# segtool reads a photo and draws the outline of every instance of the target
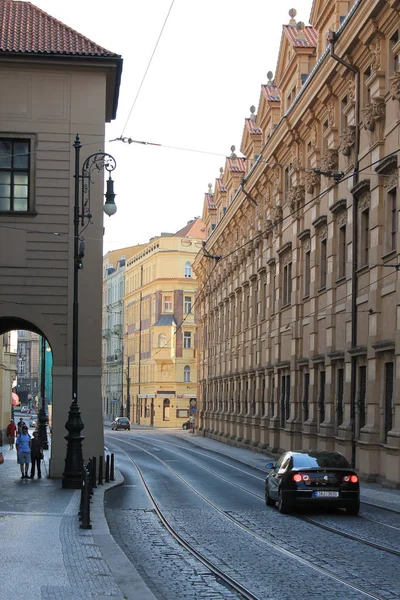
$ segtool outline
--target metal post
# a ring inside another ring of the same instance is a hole
[[[90,521],[90,476],[86,467],[84,471],[83,489],[82,490],[83,496],[83,500],[80,529],[91,529],[92,527]]]
[[[106,459],[105,478],[105,482],[108,483],[109,483],[110,479],[110,456],[111,455],[107,454]]]
[[[79,135],[77,135],[73,146],[75,150],[75,171],[74,216],[74,245],[73,268],[73,300],[72,343],[72,403],[70,407],[68,420],[65,426],[69,434],[65,438],[67,441],[67,453],[65,461],[65,469],[63,475],[62,487],[70,489],[79,489],[82,485],[82,467],[83,463],[82,442],[84,438],[81,434],[82,429],[84,428],[78,403],[78,304],[79,238],[79,186],[80,150],[82,146],[80,142]]]
[[[114,453],[111,453],[111,457],[110,474],[110,481],[115,481],[114,466]]]
[[[104,456],[100,455],[99,460],[99,464],[98,481],[98,485],[102,485],[103,483],[103,457]]]
[[[130,420],[130,358],[128,354],[127,361],[127,376],[126,374],[127,380],[127,400],[126,415],[129,420]]]
[[[96,470],[97,462],[96,457],[93,457],[92,460],[92,473],[91,471],[92,479],[92,487],[94,488],[98,487],[97,486],[96,480],[97,482],[96,474]]]

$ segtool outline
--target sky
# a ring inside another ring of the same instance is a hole
[[[118,210],[113,217],[105,217],[104,253],[127,246],[143,243],[163,232],[175,233],[190,220],[202,215],[204,195],[210,182],[213,186],[233,144],[239,156],[245,117],[250,117],[250,105],[258,107],[261,85],[267,82],[267,72],[275,72],[283,24],[289,24],[289,9],[297,8],[296,20],[309,24],[312,0],[222,0],[159,0],[31,0],[34,4],[105,48],[121,55],[124,60],[117,119],[106,126],[106,150],[116,158],[117,167],[113,174]],[[122,136],[163,145],[158,147],[109,141]],[[139,94],[139,88],[168,12],[168,18]]]

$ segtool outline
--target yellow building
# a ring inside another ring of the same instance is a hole
[[[17,371],[16,367],[17,363],[17,339],[16,332],[9,332],[0,336],[0,447],[6,440],[6,428],[10,420],[12,414],[11,403],[11,397],[12,389],[15,384]]]
[[[296,10],[290,10],[290,22],[283,27],[275,78],[269,73],[267,83],[261,86],[259,109],[251,108],[251,116],[245,120],[241,149],[245,159],[231,154],[213,192],[206,195],[204,220],[209,234],[204,255],[198,255],[194,267],[199,280],[199,389],[198,426],[204,435],[271,453],[289,449],[337,450],[345,453],[363,477],[393,486],[400,486],[400,326],[398,161],[400,113],[400,54],[399,1],[313,0],[309,26],[295,20]],[[221,255],[216,266],[208,255]]]
[[[130,420],[143,425],[153,425],[157,427],[179,427],[190,416],[190,405],[194,413],[196,404],[197,367],[196,362],[197,337],[196,333],[197,325],[195,306],[197,281],[192,269],[192,264],[205,238],[205,226],[200,218],[196,218],[175,234],[164,233],[154,238],[137,254],[127,261],[125,275],[124,320],[124,363],[125,367],[124,400]]]

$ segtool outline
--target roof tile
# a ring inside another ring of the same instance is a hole
[[[118,55],[98,45],[76,31],[29,2],[10,0],[0,0],[0,52],[57,55],[71,55],[111,57],[117,57]]]
[[[305,26],[303,30],[298,30],[296,26],[288,25],[284,25],[283,29],[289,41],[293,47],[305,47],[316,48],[317,46],[318,35],[316,30],[310,26]]]

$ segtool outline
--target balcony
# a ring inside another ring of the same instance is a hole
[[[175,359],[175,348],[171,346],[165,346],[163,347],[155,347],[152,352],[152,359],[159,362],[173,362]]]
[[[104,328],[102,334],[103,338],[108,338],[111,334],[111,330],[108,328],[105,329]]]

